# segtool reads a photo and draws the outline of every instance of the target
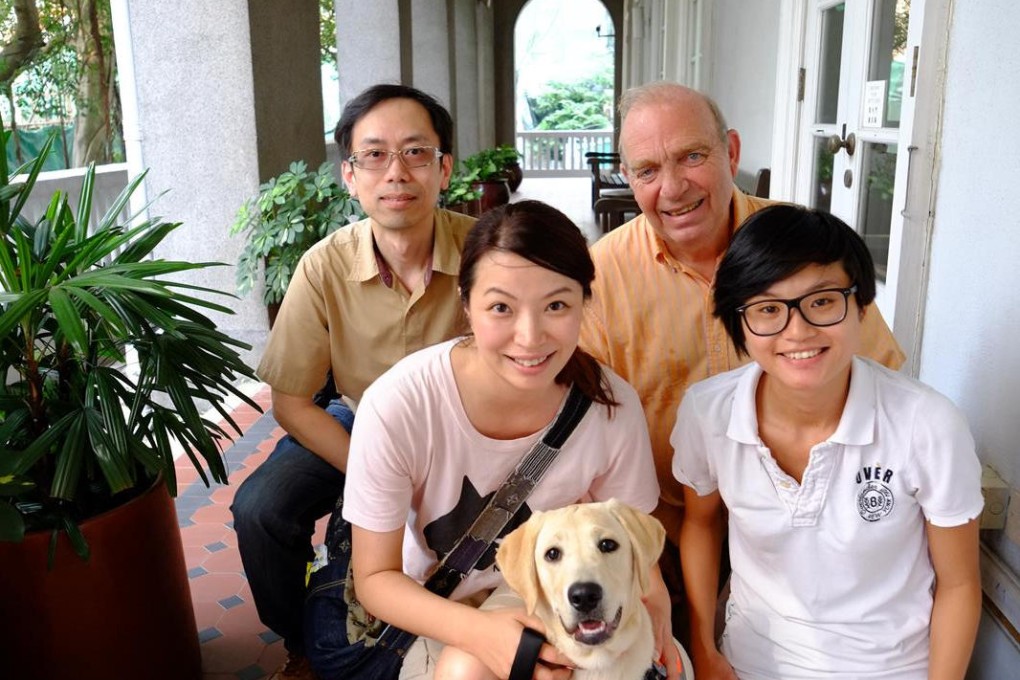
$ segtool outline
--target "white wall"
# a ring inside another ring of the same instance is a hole
[[[711,7],[707,92],[717,101],[730,126],[738,130],[742,138],[741,170],[752,175],[760,168],[769,167],[771,155],[779,10],[780,0],[757,0],[753,3],[742,0],[716,0]]]
[[[1020,182],[1020,139],[1010,125],[1020,107],[1020,47],[1015,40],[1015,27],[1020,25],[1020,5],[1012,0],[988,0],[977,7],[956,7],[950,30],[940,174],[937,182],[931,264],[919,377],[948,395],[967,412],[983,459],[992,463],[1014,488],[1020,487],[1020,308],[1020,213],[1016,208],[1016,192]]]
[[[934,219],[919,378],[949,396],[967,413],[981,459],[995,467],[1013,489],[1007,531],[983,531],[983,539],[1007,565],[1005,572],[1020,573],[1020,439],[1020,266],[1020,215],[1015,206],[1016,187],[1020,185],[1020,140],[1010,124],[1020,107],[1020,47],[1015,40],[1015,27],[1020,25],[1020,5],[1013,0],[987,0],[979,5],[956,3],[948,31],[948,51],[939,172],[935,189]],[[1015,676],[1020,652],[1017,643],[985,613],[968,680],[994,680]]]

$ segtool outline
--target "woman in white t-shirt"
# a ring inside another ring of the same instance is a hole
[[[517,597],[509,592],[494,564],[494,545],[448,600],[428,592],[422,584],[499,486],[554,421],[572,384],[578,385],[594,402],[504,535],[533,512],[580,502],[615,498],[646,512],[656,507],[658,490],[645,420],[636,392],[620,378],[577,347],[583,308],[595,273],[583,235],[563,213],[540,202],[524,201],[499,208],[484,215],[465,240],[459,276],[460,291],[471,334],[409,355],[376,381],[361,400],[353,428],[343,516],[353,525],[352,559],[359,602],[376,617],[419,636],[405,660],[400,677],[506,678],[525,625],[541,629],[540,621],[527,616]],[[676,651],[671,643],[669,599],[657,568],[649,604],[657,634],[657,648],[669,656],[667,667],[676,668]],[[568,669],[538,665],[535,679],[567,678]],[[569,662],[546,644],[540,658],[556,665]]]
[[[692,614],[692,654],[698,679],[783,680],[830,678],[921,680],[963,680],[981,615],[977,518],[981,511],[980,468],[966,420],[949,400],[923,384],[858,356],[862,316],[875,296],[875,269],[864,241],[838,217],[785,204],[758,212],[739,227],[715,279],[715,310],[737,348],[755,362],[692,386],[684,397],[672,437],[674,474],[684,485],[686,509],[679,550]],[[717,650],[714,629],[721,543],[727,527],[732,573],[723,634]]]

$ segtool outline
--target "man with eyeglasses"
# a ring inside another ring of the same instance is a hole
[[[712,317],[712,286],[717,265],[736,230],[746,217],[770,204],[767,200],[744,195],[734,184],[740,153],[740,138],[736,130],[729,129],[717,105],[705,95],[674,83],[656,82],[625,91],[620,102],[622,124],[620,142],[622,165],[642,214],[599,240],[591,249],[597,272],[581,335],[581,346],[632,384],[641,396],[650,432],[660,487],[660,500],[655,515],[663,522],[670,540],[664,553],[663,572],[677,602],[683,599],[677,550],[683,513],[682,486],[671,475],[672,448],[669,440],[686,387],[702,379],[743,365],[747,360],[737,354],[721,323]],[[864,324],[864,354],[896,369],[902,364],[904,356],[876,307],[870,310]],[[686,643],[685,618],[673,613],[679,639]]]
[[[463,323],[457,285],[461,247],[475,219],[438,208],[439,195],[448,185],[452,170],[453,123],[449,112],[432,96],[408,86],[384,84],[369,88],[347,103],[334,134],[344,159],[340,170],[351,195],[359,200],[368,218],[338,230],[308,251],[297,266],[257,372],[271,386],[274,417],[287,433],[267,460],[239,487],[232,507],[243,565],[262,621],[285,640],[289,660],[272,678],[314,678],[304,654],[302,627],[306,564],[312,557],[311,539],[316,520],[331,512],[342,491],[355,406],[370,383],[407,354],[457,335]],[[321,409],[313,399],[328,374],[342,398]]]

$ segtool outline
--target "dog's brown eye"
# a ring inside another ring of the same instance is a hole
[[[615,540],[611,539],[601,539],[598,544],[598,549],[603,553],[610,553],[615,552],[619,548],[619,544]]]
[[[546,551],[544,555],[544,559],[549,562],[557,562],[561,557],[561,551],[557,548],[551,548]]]

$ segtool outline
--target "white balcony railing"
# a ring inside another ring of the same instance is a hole
[[[80,196],[82,182],[86,171],[85,167],[43,172],[38,176],[34,190],[22,210],[22,215],[33,223],[45,214],[52,196],[57,190],[65,193],[72,208],[76,207]],[[95,183],[93,187],[91,222],[94,226],[128,184],[128,167],[126,163],[96,165]],[[11,181],[24,182],[25,176],[18,176]]]
[[[612,152],[612,130],[587,131],[517,131],[516,136],[516,148],[523,154],[522,167],[526,177],[558,177],[585,176],[590,173],[590,168],[584,157],[587,152]]]

